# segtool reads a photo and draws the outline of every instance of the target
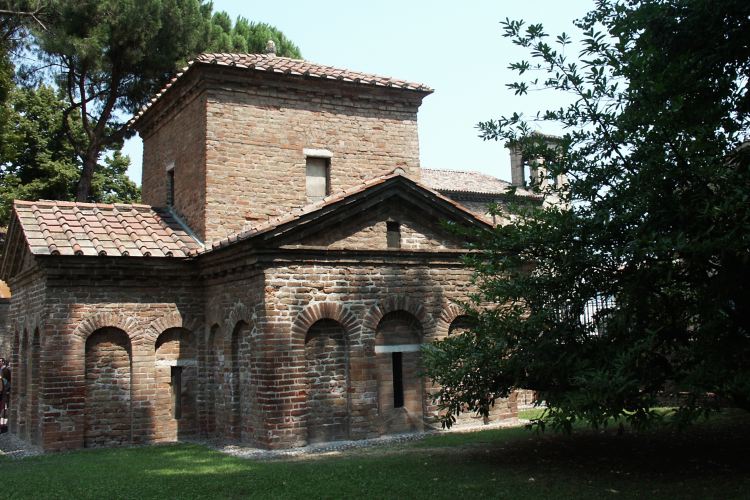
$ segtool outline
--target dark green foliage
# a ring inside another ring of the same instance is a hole
[[[7,103],[0,135],[0,226],[6,226],[13,199],[32,200],[43,199],[74,200],[80,171],[80,163],[63,127],[62,116],[67,104],[49,86],[42,86],[36,89],[17,88],[12,90]],[[118,151],[104,158],[103,163],[98,165],[93,180],[90,200],[100,202],[135,202],[140,200],[140,189],[125,175],[130,161]],[[71,131],[77,138],[83,135],[80,125],[74,125]]]
[[[209,33],[209,40],[205,52],[264,53],[267,42],[272,39],[276,46],[276,54],[283,57],[302,58],[299,48],[281,32],[276,28],[268,24],[251,22],[240,16],[233,26],[229,15],[225,12],[218,12],[213,15]]]
[[[28,27],[32,30],[37,57],[49,68],[49,75],[63,91],[68,103],[62,115],[67,137],[82,165],[77,185],[77,201],[93,200],[92,183],[102,151],[119,149],[123,141],[134,133],[127,126],[128,119],[156,93],[187,60],[203,51],[261,51],[269,38],[276,41],[279,54],[300,57],[298,48],[273,27],[263,24],[253,24],[240,17],[233,27],[227,13],[212,14],[212,5],[196,0],[83,0],[72,2],[65,0],[50,0],[44,9],[49,20],[45,29],[29,21]],[[83,133],[78,136],[72,130],[78,122]]]
[[[550,407],[549,423],[566,430],[578,419],[599,427],[610,417],[623,416],[639,427],[660,418],[652,409],[666,395],[680,407],[677,422],[687,422],[723,403],[750,408],[750,215],[750,150],[747,146],[750,105],[748,82],[750,74],[750,3],[738,0],[695,0],[626,2],[602,0],[577,26],[582,30],[581,51],[577,61],[565,56],[576,51],[565,34],[551,42],[541,26],[504,21],[505,36],[530,51],[531,59],[510,65],[528,79],[508,85],[520,95],[542,86],[575,96],[571,105],[540,113],[535,120],[559,123],[567,133],[552,145],[534,133],[521,115],[480,123],[482,137],[519,143],[529,158],[543,157],[552,174],[567,173],[569,185],[545,190],[572,204],[569,210],[552,207],[536,210],[483,238],[480,255],[471,259],[480,289],[477,331],[442,342],[427,353],[427,372],[444,387],[441,394],[447,421],[465,405],[484,414],[494,398],[516,387],[534,389]],[[581,320],[595,298],[608,301],[590,321]]]

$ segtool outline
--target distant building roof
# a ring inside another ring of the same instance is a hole
[[[14,207],[26,239],[33,254],[40,255],[130,256],[135,257],[184,257],[200,246],[170,213],[139,204],[98,204],[43,200],[34,202],[16,200]]]
[[[359,72],[312,63],[304,60],[276,56],[271,54],[215,53],[204,53],[192,60],[155,95],[134,117],[131,121],[131,126],[192,67],[198,65],[211,65],[243,69],[250,71],[273,73],[327,80],[334,80],[369,86],[388,87],[430,93],[434,90],[423,84],[382,76]]]
[[[435,190],[442,192],[460,192],[493,195],[502,195],[507,194],[508,189],[511,187],[511,183],[502,180],[493,176],[474,171],[463,171],[428,169],[423,168],[421,171],[421,179],[423,184]],[[516,188],[516,195],[523,196],[541,198],[540,196],[524,188]]]

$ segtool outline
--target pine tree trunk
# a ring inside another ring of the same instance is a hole
[[[99,148],[92,146],[88,150],[84,159],[82,172],[78,183],[77,190],[76,201],[81,202],[88,202],[90,198],[92,180],[95,169],[98,163],[99,152]]]

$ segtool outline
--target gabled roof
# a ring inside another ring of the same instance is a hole
[[[155,95],[130,121],[131,126],[141,118],[153,104],[161,98],[190,69],[195,66],[217,66],[257,72],[273,73],[315,79],[341,81],[366,86],[386,87],[430,93],[434,90],[423,84],[377,75],[359,72],[312,63],[304,60],[277,56],[269,54],[221,53],[203,53],[192,60]]]
[[[505,195],[512,184],[489,175],[474,171],[439,170],[422,168],[422,183],[439,192],[470,193],[493,195]],[[516,195],[541,199],[541,196],[523,188],[516,188]]]
[[[482,216],[468,209],[459,203],[444,195],[395,171],[392,173],[368,179],[349,189],[334,193],[317,202],[300,208],[281,216],[253,226],[245,230],[218,241],[205,248],[204,253],[231,245],[239,241],[268,236],[275,236],[295,230],[301,226],[311,223],[345,207],[357,204],[369,198],[375,198],[377,193],[392,187],[400,187],[411,195],[414,199],[435,207],[437,211],[452,219],[468,224],[490,228],[494,225]]]
[[[157,210],[147,205],[135,204],[99,204],[44,200],[35,202],[23,201],[14,201],[14,210],[31,253],[35,255],[123,256],[140,257],[184,257],[200,246],[179,222],[167,212]]]

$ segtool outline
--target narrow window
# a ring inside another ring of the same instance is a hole
[[[402,352],[393,352],[392,355],[393,383],[394,408],[399,408],[404,406],[403,368],[402,357]]]
[[[174,206],[174,169],[169,169],[171,170],[167,170],[167,206]]]
[[[392,221],[386,221],[387,231],[387,248],[400,248],[401,238],[400,223]]]
[[[182,367],[176,366],[171,366],[171,378],[172,398],[173,416],[176,420],[181,418],[181,395],[182,389],[181,385],[182,371]]]
[[[329,161],[327,158],[313,157],[307,157],[306,162],[306,192],[308,202],[312,203],[320,200],[330,193],[329,170]]]

